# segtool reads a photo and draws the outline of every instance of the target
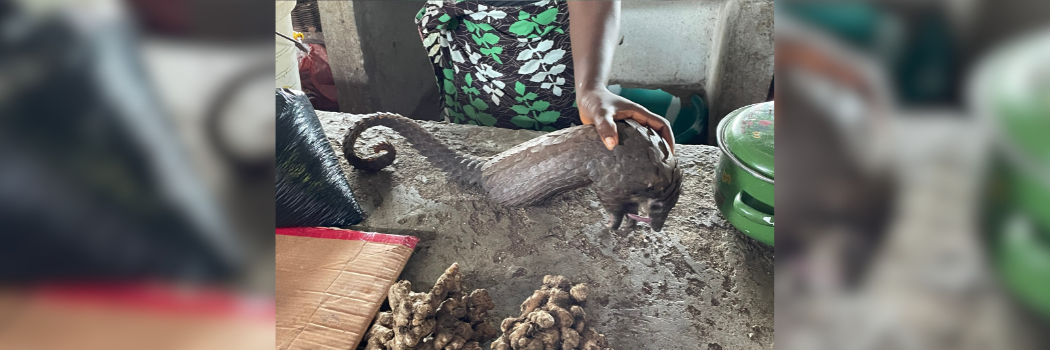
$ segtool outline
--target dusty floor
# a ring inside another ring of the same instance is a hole
[[[357,146],[360,155],[381,139],[390,141],[400,151],[395,164],[376,174],[359,173],[341,160],[363,209],[371,216],[355,229],[418,236],[421,241],[401,276],[420,289],[429,288],[443,270],[456,261],[463,267],[467,288],[487,288],[498,306],[491,315],[495,324],[507,316],[517,316],[519,304],[540,286],[543,275],[558,274],[590,284],[592,301],[585,310],[615,349],[771,349],[773,345],[773,250],[740,234],[718,213],[712,198],[712,175],[719,155],[716,147],[680,145],[675,149],[686,175],[683,193],[663,231],[656,234],[644,225],[614,232],[602,227],[603,212],[592,190],[585,189],[567,193],[539,206],[512,210],[491,204],[477,190],[449,183],[443,174],[434,169],[390,129],[378,128],[366,132]],[[481,156],[493,155],[541,133],[426,122],[422,125],[457,150]],[[317,112],[334,149],[341,150],[343,137],[356,115]]]

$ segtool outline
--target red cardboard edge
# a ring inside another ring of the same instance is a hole
[[[419,241],[417,237],[350,230],[322,227],[298,227],[294,228],[276,228],[276,235],[282,235],[318,238],[348,240],[353,240],[391,244],[399,244],[414,249]]]
[[[178,314],[203,316],[208,315],[224,317],[244,318],[270,322],[275,321],[275,306],[272,298],[243,296],[233,292],[217,288],[182,286],[161,283],[139,282],[101,282],[95,283],[74,282],[70,283],[54,283],[33,287],[34,296],[41,300],[69,304],[124,308],[170,315]]]

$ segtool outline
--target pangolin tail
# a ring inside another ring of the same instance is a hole
[[[412,146],[416,150],[435,166],[448,174],[449,178],[455,181],[472,184],[479,184],[481,177],[481,167],[485,159],[453,150],[414,121],[398,114],[384,113],[377,113],[366,116],[352,127],[343,139],[343,148],[344,156],[353,167],[367,171],[375,172],[393,163],[397,152],[390,143],[384,141],[373,147],[374,156],[367,158],[359,158],[353,149],[360,135],[369,128],[376,126],[383,126],[391,128],[406,138]]]

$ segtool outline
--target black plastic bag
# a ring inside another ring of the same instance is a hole
[[[192,163],[148,80],[141,62],[139,40],[131,23],[118,18],[83,16],[32,16],[19,7],[0,3],[0,23],[18,23],[20,30],[0,39],[0,55],[11,64],[4,74],[17,89],[4,93],[5,102],[0,105],[0,284],[72,281],[176,280],[186,282],[223,282],[239,276],[247,262],[242,245],[218,202],[207,189]],[[9,74],[30,67],[34,74]]]
[[[276,227],[344,226],[357,224],[363,219],[363,215],[335,155],[306,94],[288,89],[278,89],[276,93],[277,114],[276,137],[277,148],[276,197]]]

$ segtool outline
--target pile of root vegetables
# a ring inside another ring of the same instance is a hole
[[[393,311],[380,313],[366,337],[368,338],[367,350],[435,349],[458,350],[481,350],[481,344],[495,338],[497,332],[486,320],[487,312],[493,309],[494,305],[486,290],[480,289],[467,294],[462,288],[462,278],[458,264],[453,264],[445,272],[430,291],[426,293],[411,292],[411,284],[407,281],[399,281],[390,288],[387,299]]]
[[[366,336],[368,350],[406,349],[437,350],[480,350],[483,344],[497,337],[497,332],[487,321],[487,312],[496,307],[485,289],[478,289],[468,293],[464,291],[458,264],[452,264],[428,293],[412,292],[409,281],[399,281],[391,287],[387,298],[392,311],[380,313]],[[587,300],[588,288],[586,284],[573,285],[564,276],[544,276],[543,285],[521,304],[521,316],[504,319],[501,325],[502,334],[491,345],[492,350],[566,350],[570,349],[597,350],[609,349],[604,335],[598,333],[588,322],[583,308]]]
[[[521,304],[521,316],[514,318],[507,318],[501,324],[503,335],[492,344],[492,350],[553,350],[574,349],[591,350],[608,349],[604,335],[598,333],[587,322],[583,307],[587,299],[588,288],[586,284],[572,285],[565,277],[546,275],[542,287]]]

